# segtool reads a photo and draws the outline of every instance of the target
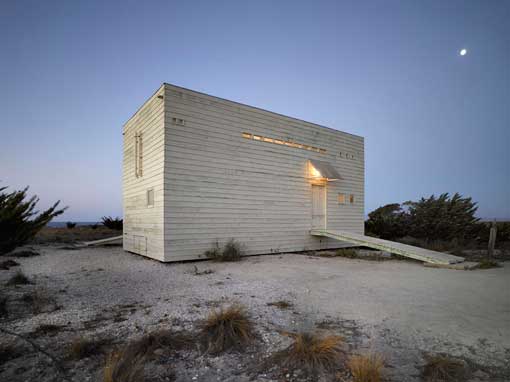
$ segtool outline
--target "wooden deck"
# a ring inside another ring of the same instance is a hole
[[[310,233],[315,236],[321,236],[330,238],[380,250],[426,262],[434,264],[454,264],[463,262],[464,258],[456,256],[400,243],[344,231],[330,230],[312,230]]]

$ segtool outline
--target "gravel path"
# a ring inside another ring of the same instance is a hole
[[[229,354],[219,357],[179,360],[176,380],[228,380],[237,381],[248,380],[248,374],[243,372],[249,357],[255,358],[281,348],[288,340],[277,333],[279,329],[290,331],[328,327],[350,338],[353,346],[381,352],[389,365],[388,372],[394,381],[417,381],[425,352],[441,352],[464,358],[498,373],[508,369],[510,352],[510,266],[492,270],[461,271],[426,268],[417,263],[404,261],[375,261],[314,257],[292,254],[251,257],[237,263],[220,263],[204,262],[165,264],[123,252],[119,247],[66,250],[48,246],[37,248],[42,256],[17,259],[24,273],[35,281],[34,285],[3,288],[10,291],[8,308],[16,310],[18,296],[29,290],[39,290],[56,298],[60,310],[35,314],[22,313],[3,321],[1,325],[22,334],[30,333],[42,323],[60,325],[65,328],[53,337],[39,337],[37,341],[63,357],[65,346],[77,335],[108,336],[119,342],[164,325],[195,331],[198,322],[205,317],[212,307],[236,301],[245,305],[256,322],[263,345],[244,356]],[[0,366],[0,380],[49,381],[56,377],[43,356],[31,353]],[[99,380],[99,373],[82,360],[70,366],[71,376],[78,380]],[[266,303],[287,299],[294,306],[284,311]],[[0,272],[0,284],[4,284],[17,268]],[[195,266],[199,271],[212,270],[211,274],[195,275]],[[2,342],[14,341],[2,335]],[[261,375],[256,380],[271,380]],[[35,367],[22,367],[33,362]]]

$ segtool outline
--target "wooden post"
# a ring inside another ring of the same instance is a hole
[[[494,250],[496,238],[497,230],[496,221],[493,221],[491,225],[490,232],[488,247],[488,257],[491,258],[494,256]]]

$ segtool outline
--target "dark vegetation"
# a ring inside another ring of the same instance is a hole
[[[240,261],[244,254],[244,250],[242,244],[231,238],[224,246],[223,248],[220,247],[218,242],[215,242],[212,248],[206,251],[204,254],[206,257],[214,260],[223,262],[230,261]]]
[[[35,195],[30,198],[27,197],[28,187],[19,191],[5,192],[6,186],[0,189],[0,255],[4,255],[25,244],[29,241],[49,222],[55,217],[63,213],[67,207],[62,209],[58,209],[59,200],[51,207],[41,213],[35,210],[37,204],[39,200]]]
[[[486,247],[488,242],[491,223],[480,221],[475,215],[477,208],[477,203],[472,201],[471,197],[464,197],[457,193],[452,196],[445,192],[437,197],[433,195],[427,198],[423,198],[416,202],[409,201],[402,204],[394,203],[378,208],[370,213],[365,223],[366,234],[389,240],[398,240],[412,245],[416,245],[439,251],[453,250],[459,250],[467,246]],[[496,245],[510,241],[510,222],[497,222],[497,236]]]
[[[423,369],[423,378],[425,382],[464,382],[467,378],[467,369],[465,363],[462,361],[451,358],[447,356],[439,355],[435,355],[431,356],[426,356],[426,363]]]
[[[72,229],[76,227],[76,223],[74,222],[66,222],[66,226],[68,229]]]
[[[119,218],[120,217],[113,218],[109,216],[108,217],[104,216],[103,218],[102,216],[102,224],[106,227],[115,230],[122,230],[123,228],[123,219]]]
[[[80,359],[104,353],[107,351],[107,347],[113,342],[110,338],[96,338],[76,337],[72,342],[69,347],[69,358],[74,359]]]
[[[271,302],[267,303],[267,306],[274,306],[278,308],[283,310],[285,309],[289,309],[293,307],[293,305],[291,302],[284,300],[278,300],[280,301]]]
[[[9,259],[10,260],[1,261],[0,264],[0,269],[3,270],[8,270],[12,267],[19,266],[19,263],[13,260]]]
[[[7,285],[25,285],[30,284],[32,283],[24,273],[20,271],[18,271],[7,281]]]
[[[233,305],[228,307],[215,310],[211,312],[203,324],[201,334],[201,340],[207,352],[216,354],[232,348],[239,349],[251,342],[255,337],[254,326],[251,320],[248,316],[244,307],[240,305]]]

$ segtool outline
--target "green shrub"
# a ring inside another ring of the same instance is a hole
[[[72,229],[76,227],[76,223],[72,222],[68,222],[67,221],[66,226],[68,229]]]
[[[244,253],[242,244],[238,242],[231,238],[225,245],[222,250],[218,242],[215,242],[212,248],[204,252],[204,255],[208,258],[218,261],[240,261]]]
[[[123,228],[123,219],[119,218],[120,217],[113,218],[109,216],[108,217],[104,216],[103,218],[102,216],[102,224],[106,227],[115,230],[122,230]]]
[[[367,234],[374,235],[383,239],[392,240],[406,235],[406,216],[399,203],[393,203],[395,204],[390,204],[380,207],[368,214],[368,219],[365,223],[365,230]]]
[[[7,189],[3,186],[0,190],[0,255],[6,254],[12,251],[16,248],[25,244],[30,240],[49,222],[55,217],[63,213],[67,207],[58,210],[59,200],[51,207],[41,213],[34,210],[39,200],[35,195],[28,199],[27,196],[28,187],[20,191],[15,191],[8,193],[3,191]]]

